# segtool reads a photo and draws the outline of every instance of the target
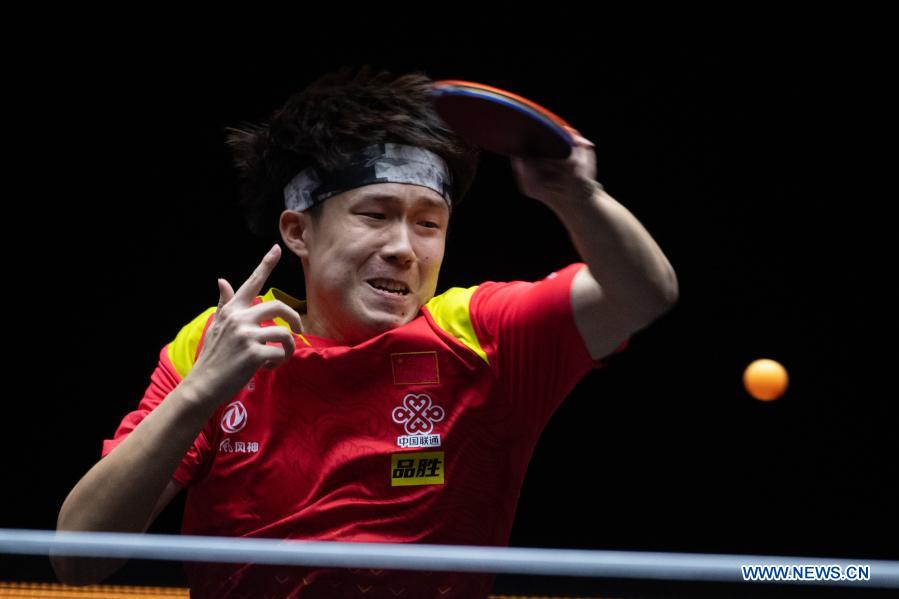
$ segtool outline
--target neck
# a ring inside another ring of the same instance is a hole
[[[318,308],[319,303],[310,298],[306,303],[306,312],[303,316],[304,333],[313,336],[329,340],[342,345],[353,346],[378,334],[361,330],[357,328],[343,326],[331,319]]]

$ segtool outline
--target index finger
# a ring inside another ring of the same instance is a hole
[[[281,252],[280,246],[276,243],[269,252],[263,258],[261,262],[250,276],[236,292],[232,301],[236,299],[245,305],[250,305],[255,297],[259,294],[263,286],[278,262],[280,258]]]

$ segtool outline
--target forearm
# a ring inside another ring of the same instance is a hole
[[[633,305],[636,297],[649,310],[672,303],[678,296],[678,281],[673,268],[659,246],[634,215],[596,184],[589,199],[577,198],[564,202],[558,202],[550,206],[565,226],[577,251],[607,296]]]
[[[143,532],[159,499],[181,460],[216,408],[210,401],[202,402],[186,379],[168,395],[157,408],[150,412],[119,446],[93,466],[74,487],[62,505],[57,524],[57,531],[92,531]],[[57,556],[51,559],[59,577],[72,581],[91,581],[104,578],[123,564],[125,560],[104,560],[74,559]]]

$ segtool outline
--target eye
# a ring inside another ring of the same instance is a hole
[[[377,219],[382,219],[386,216],[382,213],[360,213],[361,215],[366,216]]]
[[[429,221],[422,221],[422,224],[429,228],[439,229],[440,228],[439,224]]]

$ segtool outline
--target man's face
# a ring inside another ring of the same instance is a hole
[[[385,183],[363,186],[332,197],[324,202],[320,219],[307,235],[308,260],[304,260],[307,288],[307,295],[320,329],[330,337],[356,343],[414,320],[421,306],[434,296],[445,247],[449,210],[445,200],[432,189],[412,184]]]

